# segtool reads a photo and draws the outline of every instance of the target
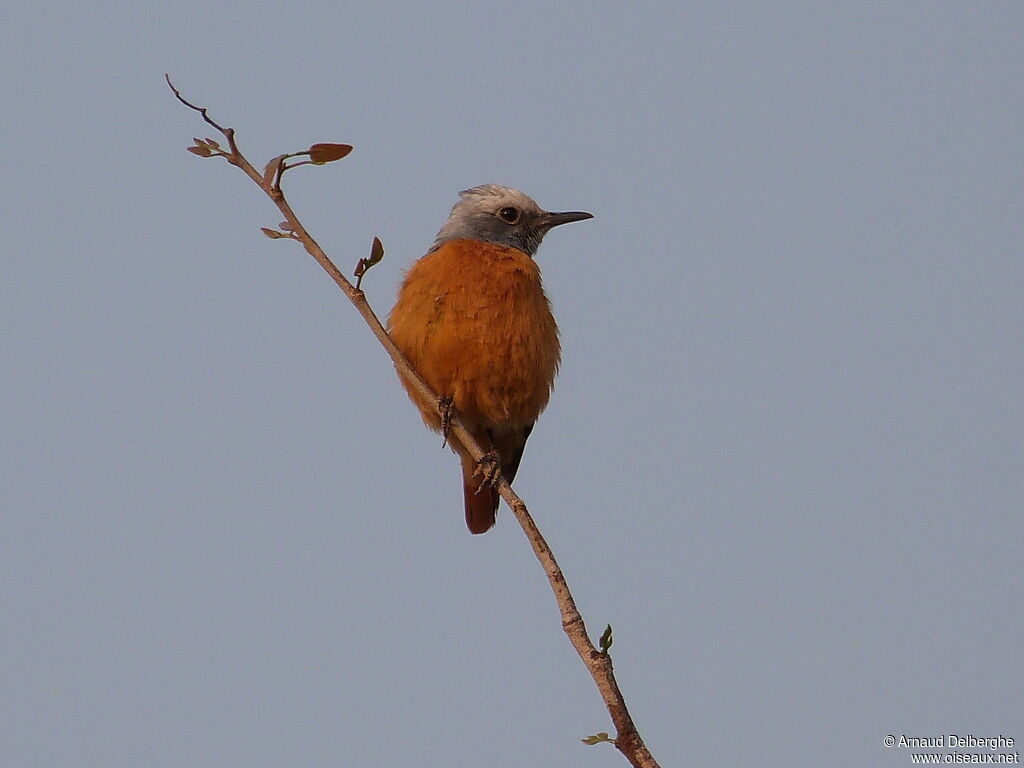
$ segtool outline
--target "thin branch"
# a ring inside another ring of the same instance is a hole
[[[594,680],[616,729],[615,746],[635,768],[658,768],[658,764],[646,747],[630,715],[615,678],[610,654],[597,650],[590,640],[582,617],[577,608],[562,571],[523,501],[503,477],[498,480],[498,489],[519,523],[545,572],[560,610],[563,629]],[[334,264],[298,219],[288,203],[281,188],[281,177],[286,169],[310,163],[305,161],[287,167],[284,159],[304,153],[285,154],[271,160],[264,173],[260,173],[240,152],[234,138],[235,130],[221,126],[209,117],[207,110],[186,100],[165,74],[168,84],[177,99],[187,107],[199,113],[204,121],[226,137],[230,152],[211,151],[210,156],[219,155],[238,167],[271,198],[286,220],[280,226],[288,231],[321,266],[351,301],[405,379],[411,381],[421,398],[427,401],[438,402],[439,398],[420,377],[393,342],[357,284],[353,285]],[[478,462],[485,453],[460,420],[457,411],[451,410],[449,432],[453,434]]]
[[[228,140],[230,149],[232,155],[238,155],[238,150],[234,140],[234,129],[222,127],[210,118],[205,107],[200,107],[191,103],[184,98],[179,91],[173,84],[168,74],[165,73],[165,80],[175,96],[179,101],[187,107],[199,113],[205,122],[220,132]]]

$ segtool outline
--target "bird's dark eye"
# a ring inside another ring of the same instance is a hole
[[[501,208],[498,212],[498,216],[507,223],[514,224],[519,219],[520,213],[518,209],[514,207],[508,206]]]

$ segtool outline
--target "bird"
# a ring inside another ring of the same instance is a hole
[[[512,483],[535,422],[548,403],[560,362],[559,332],[534,258],[544,236],[554,227],[594,217],[583,211],[547,212],[520,190],[495,184],[486,184],[462,191],[428,252],[407,269],[387,324],[390,337],[414,369],[440,399],[426,401],[399,369],[403,386],[429,429],[442,433],[461,462],[466,525],[472,534],[482,534],[494,526],[499,497],[495,484],[499,474]],[[486,454],[478,464],[448,428],[453,410]]]

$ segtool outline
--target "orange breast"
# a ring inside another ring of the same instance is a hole
[[[559,363],[560,351],[557,328],[541,284],[540,271],[533,259],[513,248],[472,240],[452,240],[417,261],[408,271],[387,324],[394,341],[429,385],[440,395],[452,395],[456,409],[470,428],[479,425],[502,431],[533,423],[547,404]],[[430,427],[439,428],[436,403],[422,403],[407,385],[407,389]]]

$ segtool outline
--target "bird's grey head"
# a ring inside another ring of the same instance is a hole
[[[541,209],[534,200],[518,190],[494,184],[487,184],[460,192],[460,200],[453,207],[448,219],[439,232],[431,250],[435,250],[447,241],[457,239],[475,239],[516,248],[531,256],[535,254],[544,236],[552,227],[562,224],[592,218],[592,214],[583,212],[548,212]]]

